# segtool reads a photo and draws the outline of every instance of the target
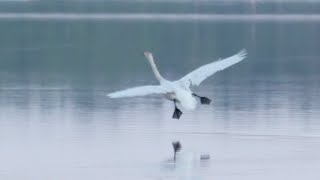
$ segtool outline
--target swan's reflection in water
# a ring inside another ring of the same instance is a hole
[[[202,177],[204,172],[208,171],[212,162],[212,160],[208,159],[200,159],[201,155],[197,153],[191,152],[183,152],[177,154],[176,161],[172,159],[167,160],[162,162],[161,165],[160,174],[162,174],[161,179],[166,180],[172,179],[191,180],[203,180],[204,178]]]

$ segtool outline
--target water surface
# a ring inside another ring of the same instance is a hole
[[[19,16],[13,19],[2,17],[0,21],[0,142],[0,179],[191,179],[293,179],[316,179],[318,175],[320,142],[320,96],[319,92],[320,56],[318,36],[320,25],[318,20],[294,21],[276,19],[277,14],[301,14],[305,12],[317,12],[318,3],[314,3],[312,9],[304,4],[269,3],[253,5],[247,3],[223,4],[205,4],[175,3],[167,9],[167,3],[138,3],[76,2],[56,3],[32,1],[2,4],[0,16],[9,13]],[[157,83],[142,53],[147,50],[153,52],[161,73],[169,80],[176,80],[200,65],[232,55],[246,47],[249,56],[245,61],[215,75],[196,88],[195,92],[213,99],[211,106],[201,106],[194,112],[185,111],[180,120],[172,120],[173,103],[155,96],[126,99],[107,99],[106,93],[134,86]],[[116,16],[120,14],[143,13],[149,16],[152,10],[161,15],[178,13],[179,18],[162,21],[116,20],[73,19],[63,20],[66,13],[79,13],[86,16],[90,13]],[[238,13],[255,19],[254,13],[265,12],[273,16],[267,21],[254,20],[242,21],[221,19],[216,21],[184,20],[183,13],[200,13],[210,14],[215,8],[232,17]],[[172,157],[171,143],[178,139],[182,144],[182,157],[175,165],[167,161]],[[30,19],[22,13],[60,13],[60,19]],[[200,162],[197,155],[202,153],[211,154],[211,161]]]

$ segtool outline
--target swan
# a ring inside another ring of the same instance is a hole
[[[180,152],[182,148],[180,141],[175,141],[173,142],[172,143],[173,149],[174,151],[173,162],[176,162],[177,158],[177,157],[181,157],[181,153]],[[199,156],[200,161],[201,160],[208,160],[210,159],[210,155],[208,154],[199,154],[201,155],[193,153],[188,153],[188,156],[193,158],[191,159],[193,159],[197,160]]]
[[[198,68],[186,75],[180,79],[175,81],[170,81],[163,78],[159,72],[155,63],[152,53],[148,52],[144,52],[145,57],[149,62],[151,66],[153,72],[160,85],[150,85],[135,87],[107,94],[108,98],[119,98],[140,96],[144,96],[152,94],[160,94],[164,95],[168,100],[173,101],[175,109],[172,118],[179,119],[182,114],[181,110],[176,107],[178,102],[184,109],[189,110],[193,110],[197,107],[197,102],[196,98],[199,98],[201,104],[210,104],[211,102],[210,98],[200,96],[196,94],[191,91],[190,87],[194,86],[198,86],[207,78],[215,73],[233,65],[241,61],[246,58],[247,53],[245,48],[236,54],[227,58],[218,60],[202,66]]]

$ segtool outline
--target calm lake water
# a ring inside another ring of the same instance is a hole
[[[115,2],[101,1],[89,2],[76,0],[64,2],[32,1],[0,1],[0,163],[0,179],[6,180],[27,179],[59,179],[64,180],[79,179],[150,179],[160,180],[167,179],[236,179],[319,179],[320,151],[320,48],[320,20],[307,14],[320,13],[320,3],[270,3],[262,1],[224,3],[220,1],[198,2],[183,1],[167,2],[127,1]],[[147,50],[153,53],[161,73],[169,80],[175,80],[201,65],[235,54],[244,47],[248,52],[248,59],[207,79],[194,91],[213,100],[211,106],[200,106],[193,112],[185,111],[180,120],[171,119],[173,111],[173,103],[157,96],[122,99],[108,99],[105,94],[138,85],[158,84],[142,52]],[[176,139],[182,143],[182,153],[175,164],[169,161],[172,157],[172,144]],[[199,161],[199,154],[210,154],[211,161]],[[191,14],[211,14],[208,18]],[[270,14],[261,18],[254,13]],[[304,16],[290,16],[290,14],[304,14]],[[216,13],[225,15],[216,17]]]

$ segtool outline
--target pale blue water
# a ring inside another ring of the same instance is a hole
[[[320,141],[320,81],[319,20],[304,16],[306,21],[287,19],[275,19],[277,14],[319,13],[319,3],[287,3],[242,3],[204,2],[198,3],[182,2],[168,3],[90,2],[79,1],[57,2],[35,1],[17,2],[0,2],[0,159],[0,179],[174,179],[318,179]],[[194,91],[214,100],[210,106],[201,106],[194,112],[184,112],[180,120],[172,120],[173,103],[156,96],[125,99],[107,99],[106,93],[134,86],[157,83],[143,54],[147,50],[153,52],[161,74],[171,80],[178,79],[190,71],[206,63],[233,55],[244,47],[248,50],[248,57],[245,61],[214,75]],[[211,19],[184,20],[180,14],[178,19],[163,18],[143,21],[140,16],[130,20],[116,20],[122,13],[152,13],[207,13],[244,14],[265,13],[274,15],[267,20],[254,20],[254,14],[247,20],[240,20],[231,16],[216,20]],[[166,161],[172,158],[171,143],[178,139],[182,144],[182,157],[175,165]],[[111,19],[92,17],[87,19],[87,13],[111,15]],[[210,154],[212,160],[205,162],[199,162],[199,154]],[[64,13],[73,13],[78,19],[67,19]],[[50,19],[53,13],[60,13],[59,18]],[[38,13],[45,13],[41,20]],[[33,13],[24,16],[21,12]],[[9,19],[6,13],[13,13]]]

